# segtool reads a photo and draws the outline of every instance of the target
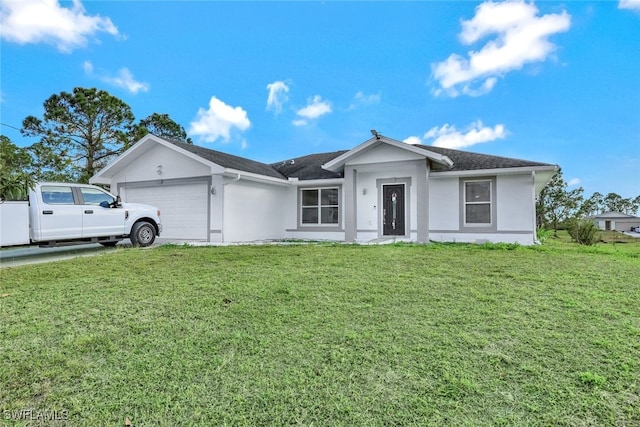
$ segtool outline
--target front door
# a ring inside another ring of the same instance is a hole
[[[406,234],[405,225],[405,185],[403,184],[382,185],[383,201],[383,235],[388,236],[403,236]]]

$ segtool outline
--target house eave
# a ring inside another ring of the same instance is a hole
[[[548,166],[534,166],[520,167],[504,168],[482,169],[471,170],[451,171],[431,171],[430,178],[436,179],[441,178],[472,176],[488,176],[499,175],[518,174],[534,172],[557,172],[560,168],[556,165],[550,165]]]
[[[346,179],[342,178],[330,178],[328,179],[324,179],[302,180],[294,180],[290,181],[291,185],[299,187],[308,186],[314,186],[337,185],[342,185]]]
[[[290,181],[286,179],[278,178],[244,171],[231,168],[225,168],[221,175],[228,177],[237,179],[242,180],[247,180],[257,182],[263,182],[278,185],[285,186],[292,185]]]

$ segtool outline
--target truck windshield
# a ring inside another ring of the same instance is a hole
[[[83,197],[85,205],[99,205],[104,202],[108,203],[109,205],[113,205],[115,201],[115,198],[109,194],[96,188],[80,187],[81,193]]]

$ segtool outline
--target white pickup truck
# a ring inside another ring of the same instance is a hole
[[[114,246],[118,241],[128,238],[134,246],[145,247],[151,245],[162,230],[159,209],[149,205],[130,203],[121,203],[119,196],[114,196],[101,188],[91,185],[64,183],[38,183],[29,193],[28,201],[20,202],[0,201],[0,247],[24,245],[38,245],[42,247],[64,246],[73,244],[98,243],[107,246]]]

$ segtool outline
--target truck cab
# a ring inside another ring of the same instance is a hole
[[[2,218],[3,235],[19,233],[23,236],[13,240],[25,244],[37,244],[41,246],[57,246],[84,243],[100,243],[106,246],[111,246],[128,237],[134,246],[150,246],[162,230],[159,209],[149,205],[130,203],[121,203],[120,198],[99,187],[91,185],[68,183],[47,182],[36,184],[29,194],[28,206],[24,205],[25,211],[21,214],[18,206],[14,206],[12,211],[7,210],[7,214],[12,218]],[[25,214],[28,214],[28,226],[23,226]]]

